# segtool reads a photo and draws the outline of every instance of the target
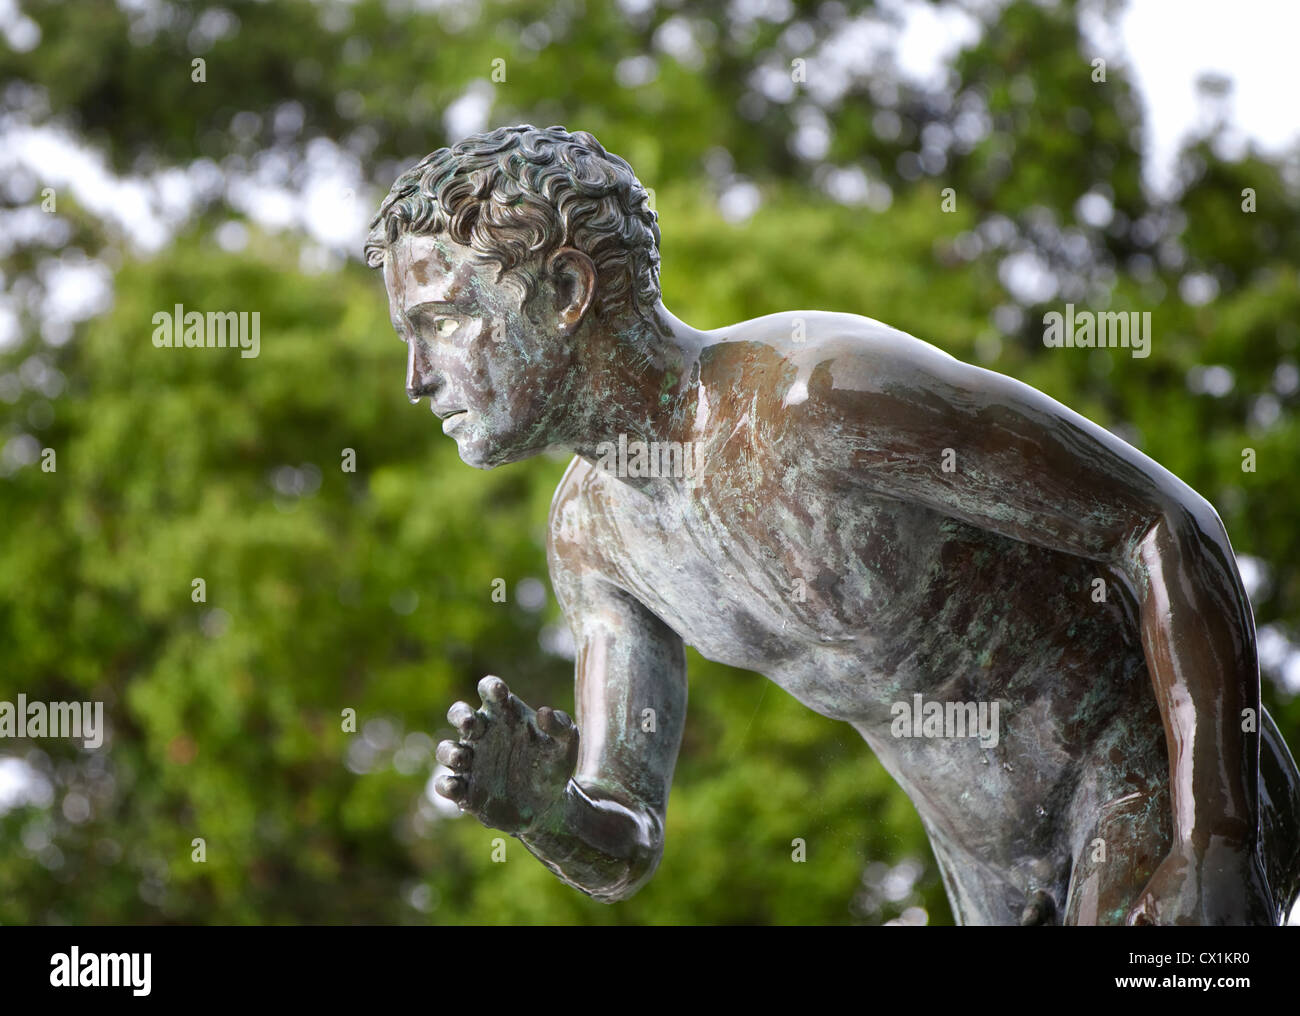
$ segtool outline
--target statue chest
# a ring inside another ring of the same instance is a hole
[[[591,508],[585,535],[599,542],[600,555],[620,583],[706,657],[769,674],[818,651],[853,649],[853,655],[869,654],[889,625],[891,615],[913,612],[929,582],[942,544],[953,536],[933,513],[894,502],[858,498],[852,503],[813,505],[807,499],[783,495],[762,498],[715,486],[704,490],[662,489],[653,494],[615,488]]]
[[[584,507],[584,539],[595,540],[609,576],[643,603],[706,658],[765,674],[823,715],[855,720],[871,717],[901,697],[944,689],[980,688],[987,697],[994,686],[1061,668],[1062,653],[1089,647],[1090,658],[1119,659],[1133,655],[1119,603],[1092,603],[1096,565],[975,528],[918,506],[885,499],[773,495],[762,501],[716,487],[675,497],[672,490],[655,496],[615,489]]]

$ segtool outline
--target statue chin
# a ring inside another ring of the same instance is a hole
[[[465,428],[448,436],[456,441],[460,458],[466,464],[478,469],[487,470],[532,458],[544,451],[549,444],[541,447],[525,439],[518,429],[513,428],[505,433],[485,433],[480,429]]]
[[[530,453],[514,451],[498,446],[487,444],[479,440],[467,439],[467,435],[455,437],[460,458],[465,464],[481,470],[488,470],[528,458]]]
[[[464,446],[458,440],[458,455],[465,464],[475,468],[485,470],[493,468],[500,463],[483,454],[481,450],[472,446],[468,448]]]

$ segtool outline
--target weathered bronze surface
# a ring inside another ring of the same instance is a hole
[[[394,328],[408,347],[407,396],[427,400],[466,463],[488,469],[561,446],[577,453],[554,497],[549,526],[550,578],[576,639],[576,722],[560,710],[531,709],[494,676],[480,682],[481,708],[457,702],[448,714],[461,739],[441,743],[439,791],[488,825],[515,835],[562,880],[604,902],[627,898],[651,878],[662,852],[665,811],[687,705],[684,642],[708,658],[762,673],[817,712],[853,724],[915,804],[928,831],[957,920],[971,924],[1278,924],[1300,891],[1300,775],[1272,720],[1261,710],[1253,618],[1227,535],[1215,509],[1175,476],[1109,432],[1021,382],[957,360],[929,344],[864,316],[818,312],[779,313],[705,333],[673,317],[659,300],[657,220],[629,166],[582,132],[516,126],[474,136],[431,155],[399,179],[375,218],[366,256],[384,274]]]

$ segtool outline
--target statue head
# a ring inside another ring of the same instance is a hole
[[[590,133],[518,125],[470,136],[450,148],[439,149],[398,178],[373,220],[365,249],[368,265],[383,269],[393,327],[408,346],[407,393],[413,403],[426,396],[467,463],[485,468],[533,455],[558,442],[575,372],[581,369],[578,344],[595,335],[635,334],[638,320],[648,320],[659,302],[657,215],[648,208],[648,195],[624,160],[606,152]]]

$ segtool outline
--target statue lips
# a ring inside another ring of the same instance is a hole
[[[430,406],[432,412],[442,420],[450,419],[453,416],[467,412],[466,408],[449,408],[439,407],[431,401]]]
[[[438,414],[443,423],[443,430],[444,434],[449,433],[457,421],[468,415],[468,410],[461,409]]]

